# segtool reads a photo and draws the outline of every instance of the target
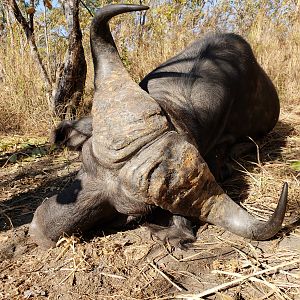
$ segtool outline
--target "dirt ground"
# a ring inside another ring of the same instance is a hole
[[[151,237],[147,228],[141,224],[134,227],[117,231],[96,229],[84,236],[61,237],[58,247],[46,251],[39,248],[27,238],[28,225],[37,206],[46,198],[56,193],[70,183],[80,166],[79,153],[54,150],[47,142],[46,138],[37,138],[16,136],[0,138],[0,299],[226,299],[300,299],[300,177],[299,173],[300,145],[300,106],[283,110],[279,124],[267,137],[257,143],[257,153],[239,158],[233,162],[234,170],[233,177],[222,185],[229,195],[257,218],[267,219],[275,208],[284,180],[289,184],[289,201],[284,226],[280,233],[270,241],[260,242],[250,241],[236,236],[214,226],[206,224],[200,227],[197,234],[197,241],[185,250],[173,249],[168,245],[163,245]]]

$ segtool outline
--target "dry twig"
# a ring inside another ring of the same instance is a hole
[[[164,273],[154,264],[150,262],[149,265],[156,271],[164,278],[170,283],[177,289],[180,291],[184,290],[183,289],[175,283]]]
[[[188,294],[175,295],[175,299],[191,299],[189,300],[196,299],[200,299],[200,298],[214,294],[219,291],[228,289],[237,285],[244,281],[257,276],[270,272],[274,273],[278,271],[278,269],[291,265],[295,264],[300,263],[300,258],[289,262],[285,262],[281,264],[271,267],[267,269],[261,270],[248,275],[246,275],[232,281],[219,285],[215,287],[194,295]]]

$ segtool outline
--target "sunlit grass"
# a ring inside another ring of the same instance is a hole
[[[298,86],[300,81],[300,27],[299,8],[294,2],[270,1],[266,0],[254,1],[238,1],[223,1],[203,2],[203,6],[199,1],[176,1],[172,2],[152,1],[144,1],[144,4],[149,4],[151,8],[146,14],[145,24],[142,13],[130,14],[125,14],[112,20],[111,27],[122,59],[134,80],[138,82],[149,72],[162,62],[179,52],[187,45],[207,32],[216,31],[233,31],[242,35],[249,41],[260,63],[273,81],[278,91],[283,106],[290,106],[299,101],[300,95]],[[29,48],[21,28],[12,23],[12,27],[7,28],[7,35],[1,38],[0,51],[0,129],[1,133],[22,133],[46,134],[54,124],[48,107],[45,87],[35,63],[31,57]],[[81,12],[82,28],[84,36],[83,40],[88,67],[85,96],[78,110],[79,115],[86,114],[90,110],[93,93],[93,67],[90,51],[88,30],[91,18],[83,8]],[[51,57],[45,57],[46,53],[43,49],[43,30],[42,26],[36,26],[36,35],[40,50],[44,60],[52,62],[52,77],[64,55],[66,44],[65,40],[50,45]],[[49,26],[54,28],[60,20],[52,11],[52,17],[55,22],[49,21]],[[105,0],[98,4],[103,5]]]

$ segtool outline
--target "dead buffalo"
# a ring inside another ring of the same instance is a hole
[[[149,74],[141,83],[141,88],[133,81],[122,64],[107,22],[114,16],[126,12],[144,10],[149,7],[137,5],[110,5],[99,10],[93,20],[91,26],[91,43],[95,75],[94,83],[95,91],[92,112],[92,136],[83,143],[82,152],[82,168],[72,185],[59,194],[44,201],[37,209],[30,227],[30,234],[37,243],[46,247],[53,246],[63,232],[69,234],[78,231],[86,231],[98,224],[112,224],[119,220],[148,214],[157,206],[174,214],[174,225],[186,222],[181,216],[196,218],[222,227],[233,233],[250,239],[263,240],[271,238],[280,230],[286,209],[287,197],[287,184],[285,184],[276,210],[267,222],[258,221],[234,202],[221,188],[216,181],[203,157],[211,158],[219,151],[234,143],[239,139],[248,135],[255,137],[263,135],[270,131],[278,120],[279,110],[279,102],[275,88],[268,77],[258,64],[248,43],[236,34],[212,34],[192,44],[181,53],[168,61]]]

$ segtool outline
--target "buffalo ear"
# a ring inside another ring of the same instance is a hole
[[[53,130],[50,138],[50,142],[58,146],[66,145],[71,133],[73,129],[73,122],[71,121],[65,120],[61,122],[60,122],[58,126]]]
[[[62,121],[58,126],[52,133],[51,142],[56,145],[62,147],[60,146],[65,146],[71,150],[80,151],[83,145],[92,135],[92,117],[84,117],[80,119],[72,121],[66,120]]]

